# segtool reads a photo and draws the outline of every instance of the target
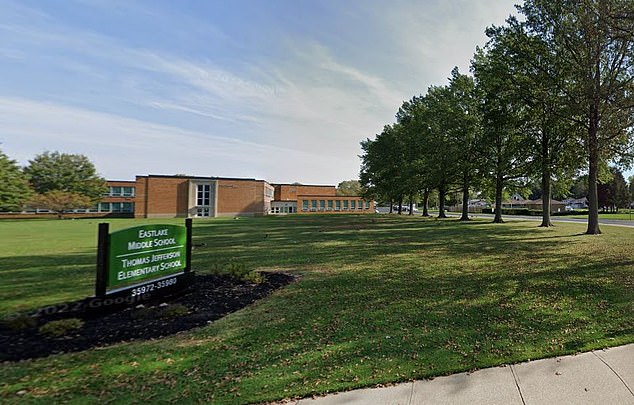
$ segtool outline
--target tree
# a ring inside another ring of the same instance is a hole
[[[634,3],[630,0],[582,0],[578,1],[560,0],[527,0],[517,9],[525,16],[527,32],[541,40],[556,57],[562,68],[558,72],[559,77],[553,77],[551,83],[558,84],[551,91],[562,95],[572,114],[569,118],[586,128],[580,139],[584,147],[588,163],[588,191],[589,209],[587,234],[599,234],[597,182],[601,164],[624,155],[631,146],[634,120],[634,67],[631,62],[634,57]]]
[[[63,213],[69,210],[87,208],[93,204],[89,196],[76,193],[59,190],[52,190],[41,194],[37,194],[27,203],[30,207],[38,209],[45,209],[53,211],[57,214],[59,219],[63,219]]]
[[[628,187],[629,193],[629,199],[630,205],[629,203],[630,208],[632,208],[632,204],[634,204],[634,175],[633,175],[629,177],[629,183]]]
[[[566,73],[561,70],[565,67],[559,60],[557,56],[540,37],[531,34],[525,23],[520,23],[515,17],[508,17],[507,26],[500,28],[490,28],[486,33],[495,40],[497,46],[503,47],[508,56],[502,60],[509,63],[507,73],[512,84],[511,93],[518,106],[520,124],[526,136],[526,146],[529,150],[528,158],[530,163],[527,174],[540,182],[540,197],[542,201],[542,227],[552,226],[550,219],[553,184],[562,187],[571,180],[571,176],[581,165],[583,158],[577,140],[577,134],[582,128],[574,121],[568,118],[574,114],[562,99],[562,94],[556,90],[560,78]]]
[[[482,171],[487,174],[483,180],[483,185],[494,189],[495,209],[494,223],[503,223],[501,214],[503,193],[506,188],[520,187],[525,183],[530,162],[528,154],[528,139],[522,127],[522,113],[524,106],[515,93],[513,79],[508,68],[511,64],[508,48],[504,42],[505,38],[495,32],[488,32],[490,39],[484,50],[478,49],[472,62],[472,69],[474,73],[477,87],[482,99],[480,106],[482,121],[482,142],[484,162]]]
[[[612,212],[618,212],[618,209],[627,207],[629,203],[629,196],[628,187],[621,171],[615,167],[610,167],[610,175],[608,181],[600,181],[597,188],[598,194],[598,203],[604,212],[608,210]]]
[[[361,142],[363,152],[361,156],[362,162],[360,174],[360,183],[362,187],[362,195],[367,198],[386,201],[390,203],[390,212],[392,212],[392,202],[399,201],[401,207],[403,198],[403,180],[401,167],[403,160],[405,147],[399,134],[400,129],[399,125],[386,125],[381,133],[373,140],[367,139]]]
[[[26,176],[20,168],[15,160],[11,160],[7,155],[0,151],[0,211],[20,211],[23,207],[24,203],[31,197],[32,192]]]
[[[454,150],[457,154],[456,171],[462,194],[462,214],[459,221],[469,221],[468,211],[470,190],[477,178],[478,172],[481,167],[482,153],[481,147],[482,135],[480,124],[479,99],[473,78],[459,73],[458,67],[452,70],[449,83],[450,97],[450,112],[447,123],[450,140],[455,146]]]
[[[42,194],[52,191],[62,191],[81,195],[89,198],[91,204],[98,203],[107,191],[106,181],[98,175],[92,162],[85,155],[59,153],[46,151],[34,158],[24,170],[29,177],[32,186],[37,193]]]
[[[361,189],[361,183],[357,180],[349,180],[340,182],[337,186],[336,193],[339,196],[357,196],[361,195],[362,190]]]

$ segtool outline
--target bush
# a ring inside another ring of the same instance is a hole
[[[133,312],[132,311],[131,318],[134,319],[138,320],[145,319],[149,319],[156,318],[158,315],[158,311],[156,308],[150,307],[141,307],[143,308],[139,308]]]
[[[231,262],[222,265],[220,264],[216,264],[210,269],[214,272],[218,274],[227,274],[239,279],[256,283],[262,283],[263,279],[260,273],[255,271],[248,268],[245,264],[231,261]]]
[[[55,337],[59,337],[65,335],[69,332],[74,331],[79,329],[83,326],[84,322],[77,318],[69,318],[55,321],[51,321],[45,324],[39,328],[40,333],[48,336]]]
[[[35,327],[37,323],[36,319],[26,314],[19,314],[10,317],[6,319],[2,320],[2,325],[7,328],[14,331],[27,329]]]
[[[551,215],[556,216],[560,216],[579,215],[588,215],[588,211],[586,210],[572,210],[570,211],[555,212]]]
[[[166,318],[174,318],[182,316],[187,315],[190,311],[188,307],[182,304],[175,304],[164,307],[160,314],[161,317]]]

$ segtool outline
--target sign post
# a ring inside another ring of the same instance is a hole
[[[145,299],[151,296],[168,294],[189,285],[194,276],[191,270],[192,228],[192,220],[187,218],[184,226],[165,224],[154,224],[138,226],[109,233],[109,226],[106,222],[99,224],[96,285],[95,294],[97,298],[123,298],[128,299],[136,297]]]

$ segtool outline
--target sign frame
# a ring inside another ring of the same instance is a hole
[[[159,273],[155,277],[146,279],[140,280],[129,285],[108,289],[109,271],[109,263],[112,246],[110,245],[111,235],[108,223],[100,223],[98,229],[98,244],[95,295],[96,298],[132,298],[147,299],[156,295],[166,295],[174,292],[186,287],[192,283],[194,278],[194,273],[191,269],[192,235],[192,218],[185,218],[186,235],[185,258],[185,266],[182,271],[175,274],[164,275]],[[152,227],[160,226],[160,224],[152,224]],[[141,228],[141,226],[132,228]]]

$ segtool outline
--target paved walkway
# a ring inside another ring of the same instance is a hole
[[[406,383],[384,388],[363,389],[336,394],[314,399],[304,399],[290,403],[298,405],[341,405],[364,404],[373,405],[390,404],[540,404],[634,404],[634,344],[570,356],[539,360],[507,366],[479,370],[471,373],[462,373],[449,376]]]

